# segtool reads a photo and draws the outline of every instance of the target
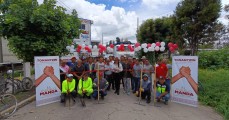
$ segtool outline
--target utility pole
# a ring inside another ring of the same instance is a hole
[[[2,47],[3,49],[2,44],[2,37],[0,37],[0,63],[3,63],[3,50]]]
[[[102,34],[102,46],[103,44],[103,32]]]

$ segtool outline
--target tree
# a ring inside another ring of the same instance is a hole
[[[168,43],[169,42],[176,42],[177,40],[173,31],[173,19],[170,15],[170,17],[166,17],[155,19],[149,19],[143,22],[140,26],[138,31],[137,32],[137,41],[140,43],[154,43],[159,41],[160,42],[164,41],[164,42]],[[148,59],[155,62],[155,58],[152,58],[153,55],[154,57],[154,53],[144,53],[141,51],[139,55],[140,56],[144,55],[147,56]],[[156,52],[156,59],[160,54],[160,52]]]
[[[56,5],[56,0],[44,0],[43,4],[39,5],[36,0],[8,0],[3,2],[0,6],[0,10],[1,10],[3,14],[0,18],[0,34],[6,38],[9,42],[9,46],[11,51],[19,58],[25,61],[33,62],[35,56],[58,56],[64,54],[66,51],[66,47],[72,40],[74,38],[80,34],[78,29],[80,24],[77,13],[74,9],[71,14],[65,14],[65,8]]]
[[[183,34],[182,39],[187,40],[189,44],[192,51],[191,54],[194,55],[197,53],[199,43],[207,37],[206,35],[213,31],[214,33],[214,27],[217,23],[218,22],[217,20],[220,15],[221,4],[221,0],[184,0],[177,4],[174,16],[175,20],[174,22],[178,31],[179,31]]]

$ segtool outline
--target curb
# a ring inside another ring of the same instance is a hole
[[[36,96],[34,95],[24,100],[17,104],[17,107],[16,111],[20,108],[26,105],[30,102],[34,100],[35,100]],[[13,107],[9,108],[1,112],[0,111],[0,115],[5,113],[10,110],[14,108],[11,108]]]

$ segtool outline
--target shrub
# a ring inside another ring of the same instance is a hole
[[[212,69],[216,69],[220,68],[229,69],[229,48],[225,48],[223,49],[222,49],[214,51],[202,51],[198,53],[199,59],[199,67],[202,68],[207,69],[205,68]]]

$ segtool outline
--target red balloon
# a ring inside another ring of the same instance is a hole
[[[156,46],[160,46],[160,42],[156,42]]]
[[[77,49],[81,49],[83,47],[79,45],[78,44]]]
[[[99,53],[103,53],[103,50],[101,49],[99,49]]]
[[[110,48],[114,48],[114,45],[112,44],[110,44]]]
[[[148,48],[152,46],[151,45],[149,42],[147,45]]]
[[[76,52],[80,53],[81,49],[82,48],[78,48],[77,47]]]
[[[176,49],[178,48],[178,45],[177,44],[173,44],[173,48]]]
[[[132,47],[129,43],[128,45],[128,49],[131,50]]]
[[[87,46],[85,46],[85,50],[89,51],[87,50],[91,49]]]
[[[86,50],[90,53],[92,52],[91,49]]]
[[[172,47],[171,47],[168,49],[172,52],[174,52],[175,49]]]
[[[132,46],[130,50],[132,53],[134,50],[134,48]]]
[[[168,45],[169,47],[173,47],[173,43],[169,42],[171,43],[168,43]]]
[[[104,46],[103,45],[101,49],[104,51],[106,51],[106,47]]]
[[[104,46],[101,44],[100,43],[98,47],[101,48]]]
[[[137,42],[136,44],[135,42],[135,47],[141,46],[139,45],[141,44]]]

